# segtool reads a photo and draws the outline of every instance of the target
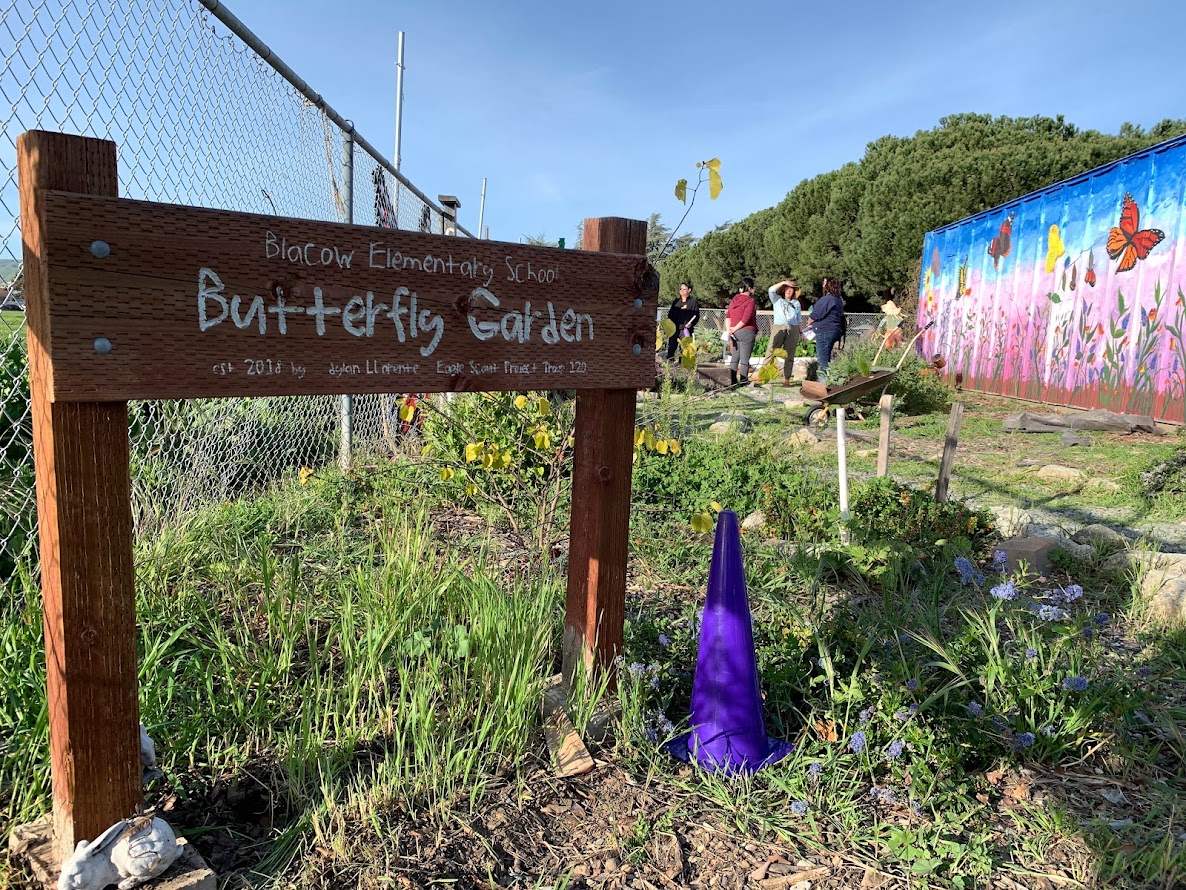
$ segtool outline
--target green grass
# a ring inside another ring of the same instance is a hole
[[[917,491],[853,483],[853,501],[877,509],[864,538],[842,547],[835,525],[835,448],[791,450],[782,441],[799,416],[738,396],[706,401],[668,390],[639,406],[641,421],[680,435],[681,455],[641,451],[636,466],[626,638],[617,696],[621,719],[596,753],[598,771],[574,783],[549,780],[538,718],[541,693],[558,660],[564,579],[551,557],[526,558],[512,520],[439,473],[451,453],[387,464],[344,476],[324,469],[305,486],[288,479],[262,494],[198,511],[136,546],[141,708],[167,775],[148,795],[207,855],[233,854],[223,867],[230,884],[391,886],[394,874],[414,885],[564,886],[575,863],[612,854],[656,887],[671,880],[661,849],[708,826],[733,845],[705,873],[750,856],[745,845],[854,866],[875,866],[902,887],[981,887],[1004,875],[1027,886],[1035,875],[1057,875],[1057,886],[1172,887],[1186,866],[1177,835],[1186,776],[1180,675],[1186,660],[1186,636],[1145,627],[1130,580],[1059,562],[1045,579],[1004,578],[991,568],[991,542],[960,539],[965,513],[920,511]],[[752,777],[729,779],[682,767],[659,746],[686,725],[712,537],[691,532],[689,517],[713,501],[742,511],[762,507],[771,521],[742,541],[766,720],[770,734],[796,743],[789,759]],[[24,577],[0,601],[0,832],[44,812],[49,804],[44,668],[38,595]],[[1010,461],[1048,446],[1001,439],[997,417],[966,416],[956,491],[983,486],[1065,505],[1086,493],[1041,486]],[[1093,473],[1123,473],[1167,445],[1101,439],[1089,452]],[[898,442],[931,449],[941,442],[945,417],[899,418]],[[754,428],[744,441],[688,431],[730,409],[749,414]],[[604,684],[584,681],[569,710],[583,730],[609,694]],[[898,459],[894,470],[923,484],[934,477],[930,463]],[[954,558],[974,560],[984,583],[961,584]],[[568,815],[579,800],[585,808],[575,822],[548,821],[553,806]],[[1115,786],[1126,789],[1123,804],[1099,796]],[[1137,510],[1127,488],[1110,495]],[[559,442],[571,417],[557,410]],[[471,521],[480,508],[492,525]]]
[[[0,350],[12,336],[24,336],[25,326],[25,313],[18,311],[1,311],[0,316]]]

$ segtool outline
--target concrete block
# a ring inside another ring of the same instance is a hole
[[[9,852],[14,859],[27,863],[36,881],[48,890],[56,890],[57,880],[61,870],[61,862],[54,852],[52,832],[52,816],[47,816],[37,822],[15,826],[9,840]],[[206,864],[198,851],[180,836],[177,841],[183,848],[181,855],[165,873],[156,879],[139,885],[146,890],[217,890],[217,881],[214,873]]]
[[[1026,538],[1014,538],[1003,542],[997,548],[1005,553],[1008,559],[1006,568],[1010,572],[1019,572],[1024,562],[1028,573],[1043,575],[1050,570],[1050,552],[1061,547],[1061,542],[1051,538],[1035,537]]]

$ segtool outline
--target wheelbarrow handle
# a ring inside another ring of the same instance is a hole
[[[906,357],[910,354],[917,340],[936,323],[933,319],[917,331],[904,350],[894,371],[900,370],[905,361]]]

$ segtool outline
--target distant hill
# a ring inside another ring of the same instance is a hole
[[[7,284],[13,280],[19,269],[20,264],[17,260],[0,258],[0,282]]]

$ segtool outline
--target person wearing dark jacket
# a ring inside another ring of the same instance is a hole
[[[846,330],[846,324],[841,283],[837,278],[828,277],[823,279],[822,289],[824,294],[814,305],[810,313],[810,324],[815,336],[815,344],[818,362],[818,372],[821,376],[826,372],[836,343],[842,339]]]
[[[669,361],[674,360],[680,349],[679,342],[681,338],[693,336],[695,327],[700,317],[700,308],[698,302],[692,295],[692,285],[687,282],[681,282],[679,289],[679,295],[672,303],[667,316],[675,325],[675,333],[669,338],[667,346],[667,357]]]

